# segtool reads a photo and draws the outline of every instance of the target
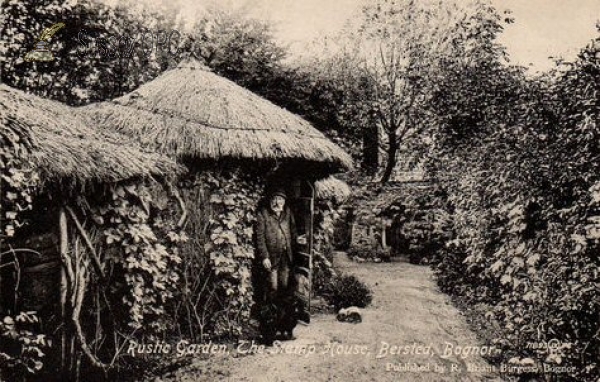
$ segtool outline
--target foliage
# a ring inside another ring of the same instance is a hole
[[[369,158],[368,150],[378,143],[378,133],[368,100],[374,97],[374,85],[363,69],[354,59],[356,52],[351,50],[344,50],[336,54],[331,54],[313,58],[303,63],[299,64],[298,68],[290,69],[283,74],[288,84],[286,89],[291,88],[292,92],[286,91],[278,97],[279,104],[301,115],[330,137],[337,144],[348,152],[355,158],[362,159],[363,166],[377,166],[377,155],[373,158]],[[324,48],[324,53],[328,51],[329,45]],[[376,163],[365,163],[370,160]]]
[[[313,292],[317,295],[321,295],[325,289],[327,284],[336,274],[332,264],[333,256],[333,248],[334,222],[339,218],[339,214],[334,208],[332,201],[318,201],[315,207],[313,242],[314,247],[313,252],[313,265],[312,286]]]
[[[327,285],[323,295],[330,305],[334,306],[336,310],[353,306],[363,308],[369,305],[372,300],[372,292],[367,286],[354,275],[338,275],[331,280],[330,284]]]
[[[151,198],[146,186],[131,184],[117,186],[111,189],[106,203],[91,208],[92,218],[102,230],[101,239],[105,246],[107,256],[106,261],[113,277],[110,281],[111,294],[121,299],[120,303],[127,307],[128,311],[124,317],[117,317],[117,323],[126,323],[131,329],[150,334],[158,333],[167,329],[165,305],[172,299],[177,288],[179,277],[175,267],[182,261],[175,246],[186,239],[185,235],[178,233],[175,228],[160,219],[153,219],[151,208],[158,208]],[[119,301],[114,306],[120,306]]]
[[[322,255],[331,261],[332,259],[334,227],[335,223],[340,217],[340,213],[336,210],[334,201],[317,201],[315,205],[314,218],[314,233],[313,231],[314,250]]]
[[[285,50],[275,42],[270,24],[247,15],[242,9],[231,11],[214,4],[205,9],[205,13],[193,25],[191,35],[195,42],[194,53],[202,55],[208,65],[217,73],[248,89],[260,93],[266,89],[271,79],[277,72],[285,55]]]
[[[446,202],[444,193],[438,188],[432,186],[425,189],[419,189],[406,192],[382,211],[381,215],[386,216],[392,221],[389,229],[388,242],[391,246],[394,253],[408,255],[411,263],[429,263],[440,255],[447,243],[452,237],[452,218]]]
[[[456,238],[448,244],[448,253],[440,258],[436,271],[441,288],[469,300],[469,304],[484,304],[491,307],[485,317],[504,329],[501,338],[496,339],[496,345],[503,349],[508,362],[530,362],[541,368],[545,365],[569,367],[572,371],[560,375],[561,380],[594,381],[598,373],[600,294],[597,284],[600,261],[598,257],[599,172],[597,91],[593,90],[600,79],[598,60],[598,39],[584,49],[576,61],[547,76],[530,80],[518,76],[519,71],[508,70],[500,79],[510,85],[502,95],[486,94],[490,88],[482,87],[478,99],[487,102],[464,117],[476,122],[476,134],[469,137],[450,127],[451,119],[447,119],[439,135],[446,148],[434,159],[438,174],[454,208],[453,224]],[[558,346],[540,346],[549,342]],[[505,112],[510,103],[514,109]]]
[[[28,166],[27,158],[30,152],[31,144],[30,137],[21,129],[19,125],[10,120],[5,122],[0,135],[0,269],[15,263],[17,259],[10,261],[5,261],[5,256],[14,255],[13,249],[10,245],[16,231],[28,223],[25,213],[33,208],[33,200],[39,184],[39,176],[36,171]],[[0,323],[0,378],[38,372],[43,366],[42,362],[45,355],[42,350],[49,345],[44,335],[34,333],[33,326],[39,322],[35,312],[21,312],[15,316],[6,316]]]
[[[233,336],[239,336],[242,332],[242,326],[248,323],[252,304],[251,265],[254,257],[253,238],[253,223],[255,219],[254,213],[258,204],[262,189],[260,183],[252,178],[237,174],[232,174],[221,179],[207,173],[205,180],[211,187],[211,194],[210,201],[215,211],[208,228],[210,240],[206,243],[205,248],[207,254],[210,258],[215,280],[215,297],[218,302],[219,308],[212,319],[214,327],[213,333],[218,336],[226,335]]]
[[[193,215],[188,218],[186,230],[191,240],[180,248],[183,261],[178,268],[183,277],[183,287],[178,294],[174,315],[181,332],[195,340],[202,340],[208,337],[222,338],[227,337],[239,337],[247,326],[252,305],[251,268],[253,257],[253,229],[254,215],[262,190],[260,177],[234,172],[205,171],[182,182],[181,187],[184,199]]]
[[[121,1],[114,7],[88,0],[74,2],[55,0],[31,1],[6,1],[0,11],[0,17],[3,21],[0,31],[2,38],[0,61],[0,72],[2,83],[34,94],[61,101],[71,105],[80,105],[116,97],[134,89],[166,69],[184,41],[182,36],[172,34],[175,28],[174,15],[158,15],[147,11],[135,13],[131,9],[131,2]],[[28,62],[24,60],[26,53],[32,50],[42,31],[59,21],[66,25],[50,39],[49,48],[55,58],[52,62]],[[159,44],[158,38],[166,39],[169,35],[168,44]]]
[[[28,167],[27,157],[30,151],[31,144],[29,135],[22,131],[19,126],[11,121],[7,121],[0,136],[0,201],[0,254],[4,249],[5,241],[14,236],[16,230],[27,223],[19,216],[25,211],[31,210],[33,198],[36,187],[39,183],[39,177],[35,170]]]
[[[325,256],[321,253],[315,250],[313,257],[312,289],[313,293],[318,296],[323,296],[327,293],[328,285],[333,278],[337,276],[337,273],[331,261]]]
[[[45,355],[44,351],[49,345],[45,335],[41,334],[37,334],[32,330],[39,322],[35,312],[22,312],[14,317],[8,316],[4,317],[0,324],[0,377],[9,379],[14,377],[37,373],[42,369]]]

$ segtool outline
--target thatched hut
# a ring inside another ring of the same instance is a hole
[[[15,316],[24,311],[37,311],[42,320],[41,329],[44,334],[61,327],[62,340],[53,342],[62,350],[62,363],[65,368],[67,347],[72,354],[80,349],[96,361],[87,344],[79,320],[90,274],[97,279],[103,277],[104,261],[96,243],[84,227],[90,225],[82,204],[102,204],[102,200],[84,199],[89,195],[102,195],[101,189],[127,180],[166,176],[179,172],[180,168],[176,163],[155,153],[143,152],[138,145],[115,133],[93,130],[77,117],[68,106],[34,96],[0,84],[0,161],[2,165],[0,195],[2,202],[0,212],[3,217],[0,235],[0,317]],[[73,344],[66,340],[73,333]]]
[[[330,176],[320,180],[315,183],[315,198],[322,200],[332,200],[339,204],[340,204],[347,200],[351,194],[351,190],[349,185],[345,182],[339,179],[334,176]]]
[[[250,302],[243,298],[236,300],[232,297],[246,294],[249,264],[253,251],[251,234],[252,214],[264,189],[276,183],[288,190],[300,232],[309,235],[309,245],[300,251],[308,255],[312,253],[314,201],[314,182],[336,172],[351,168],[351,157],[306,121],[226,79],[213,73],[197,60],[188,60],[131,93],[111,101],[86,106],[80,109],[95,125],[135,138],[144,146],[165,154],[187,165],[192,175],[184,182],[180,182],[180,190],[189,219],[186,224],[186,230],[191,239],[184,251],[189,257],[203,254],[213,268],[226,267],[216,272],[226,291],[226,304],[215,308],[226,313],[233,306],[242,306],[242,320]],[[218,332],[219,317],[212,319],[212,330]],[[192,273],[196,278],[206,270],[195,269]],[[206,299],[195,299],[196,303],[202,301],[204,310],[209,303]],[[197,310],[197,305],[188,310],[189,316]],[[197,322],[199,328],[206,328],[205,322]],[[225,247],[221,244],[230,240],[234,242]],[[233,284],[238,291],[226,289]],[[206,175],[220,173],[216,178]]]
[[[70,187],[79,187],[97,183],[112,183],[132,178],[148,177],[154,175],[165,176],[178,167],[174,162],[155,153],[142,152],[137,144],[119,134],[93,129],[84,123],[68,106],[32,95],[10,87],[0,84],[0,124],[3,144],[13,144],[15,138],[30,151],[28,156],[22,159],[29,162],[30,167],[36,169],[44,185],[59,184]]]
[[[352,167],[351,157],[306,121],[226,79],[215,74],[198,61],[188,60],[133,92],[114,100],[88,106],[83,109],[98,125],[136,138],[144,145],[184,161],[195,160],[211,161],[229,159],[281,162],[301,161],[304,172],[322,170],[318,175],[335,172]]]

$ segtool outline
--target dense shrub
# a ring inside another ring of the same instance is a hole
[[[336,310],[352,306],[355,306],[363,308],[369,305],[372,300],[372,293],[369,287],[353,275],[339,275],[333,279],[324,292],[324,296],[330,305],[334,306]]]
[[[337,274],[333,266],[333,254],[336,238],[336,229],[343,218],[343,211],[339,208],[339,202],[332,198],[328,200],[317,200],[315,205],[314,228],[314,244],[312,285],[313,293],[320,296],[324,294],[327,289],[327,286]]]
[[[346,205],[339,209],[339,218],[334,221],[334,231],[332,241],[334,248],[341,250],[347,250],[350,248],[352,237],[352,227],[354,223],[355,216],[354,215],[354,210],[350,205]]]
[[[537,366],[541,375],[544,367],[560,366],[566,368],[564,373],[545,373],[566,381],[596,381],[600,371],[598,353],[600,349],[600,291],[598,287],[600,260],[600,178],[598,89],[600,85],[600,40],[596,39],[576,60],[554,76],[532,82],[524,80],[514,102],[512,114],[520,117],[509,125],[507,115],[497,115],[483,122],[479,135],[454,144],[436,158],[434,165],[454,207],[453,226],[456,235],[436,264],[436,272],[441,289],[460,296],[469,303],[490,307],[485,317],[502,330],[502,334],[492,342],[503,350],[504,362]]]
[[[340,212],[335,208],[338,204],[330,200],[317,200],[315,205],[314,216],[314,230],[313,234],[314,238],[314,250],[330,261],[333,259],[334,242],[335,228],[336,224],[340,219]]]
[[[313,293],[316,295],[321,296],[325,294],[328,289],[328,285],[337,275],[332,263],[327,257],[316,251],[313,256],[313,264],[312,285]]]

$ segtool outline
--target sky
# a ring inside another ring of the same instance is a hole
[[[599,34],[596,30],[596,24],[600,19],[600,0],[491,0],[498,10],[511,9],[515,23],[507,25],[499,40],[507,49],[512,63],[529,67],[531,72],[548,70],[554,63],[549,57],[573,59],[579,50]],[[305,53],[306,44],[318,37],[338,32],[343,26],[344,22],[368,0],[219,0],[221,6],[237,9],[241,8],[247,10],[252,16],[275,22],[275,38],[285,44],[289,45],[292,57],[296,54]],[[142,0],[147,2],[160,3],[166,6],[181,5],[184,14],[190,17],[209,3],[217,0]]]
[[[546,70],[552,66],[553,61],[547,58],[551,56],[572,59],[592,39],[600,35],[596,30],[596,24],[600,19],[600,0],[494,0],[495,6],[500,10],[504,8],[510,9],[515,20],[515,24],[507,25],[503,34],[499,37],[499,41],[506,46],[510,55],[511,61],[526,66],[532,65],[533,70]]]

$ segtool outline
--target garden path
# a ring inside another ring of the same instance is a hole
[[[452,306],[449,297],[437,290],[432,272],[429,268],[398,261],[390,263],[356,263],[351,261],[342,253],[336,253],[334,261],[336,267],[345,273],[355,274],[372,288],[374,297],[371,305],[363,310],[363,322],[356,324],[338,322],[333,314],[314,314],[311,326],[298,326],[295,332],[296,340],[285,342],[272,348],[256,349],[249,355],[239,354],[235,349],[227,355],[213,355],[208,359],[198,360],[154,381],[186,382],[197,381],[268,382],[387,381],[502,381],[498,374],[479,354],[469,354],[475,345],[483,349],[458,310]],[[359,352],[364,349],[367,354],[337,354],[349,350]],[[463,350],[463,354],[456,354],[459,347]],[[414,371],[414,367],[421,367],[420,371]]]

